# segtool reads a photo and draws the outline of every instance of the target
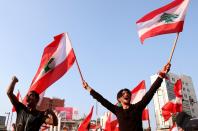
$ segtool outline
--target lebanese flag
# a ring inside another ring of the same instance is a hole
[[[181,94],[182,90],[182,82],[180,78],[179,81],[178,79],[174,86],[174,91],[176,98],[173,100],[166,103],[162,108],[162,116],[163,116],[165,121],[166,121],[170,118],[172,114],[174,114],[178,112],[182,112],[182,92]]]
[[[20,95],[21,97],[19,90],[16,96],[16,97],[19,102]],[[16,110],[14,106],[13,105],[12,112],[16,112]]]
[[[88,126],[90,123],[93,112],[93,105],[91,109],[91,110],[87,117],[83,120],[78,129],[78,131],[88,131]]]
[[[75,61],[76,58],[75,55],[74,51],[71,45],[71,42],[67,33],[63,33],[54,37],[54,41],[53,41],[48,45],[45,47],[41,60],[40,65],[35,75],[31,84],[28,92],[33,90],[40,94],[44,92],[47,88],[64,75],[71,67]]]
[[[131,91],[132,95],[131,99],[131,103],[134,104],[142,100],[142,97],[145,95],[146,91],[145,80],[142,81]],[[142,120],[149,120],[149,115],[148,108],[145,108],[143,111],[142,116]]]
[[[184,21],[187,9],[189,2],[189,0],[174,0],[174,1],[166,5],[147,14],[136,22],[138,30],[138,34],[140,38],[142,45],[146,38],[152,37],[163,34],[173,33],[182,32],[183,28]]]

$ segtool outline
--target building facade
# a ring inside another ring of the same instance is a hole
[[[42,103],[38,104],[37,109],[41,111],[43,111],[50,108],[53,109],[55,109],[57,107],[64,107],[64,104],[65,100],[64,99],[54,98],[43,97],[41,102]]]
[[[165,122],[163,117],[162,116],[162,108],[167,102],[172,100],[175,99],[175,95],[173,89],[174,85],[178,79],[181,79],[182,81],[182,94],[183,98],[182,103],[183,111],[192,116],[193,117],[198,117],[198,105],[196,96],[193,84],[192,79],[190,76],[182,75],[178,75],[171,73],[168,74],[168,79],[164,79],[162,85],[161,83],[161,87],[159,88],[154,96],[155,115],[156,121],[156,126],[157,130],[165,130],[170,128],[173,124],[174,118],[171,117],[168,121]],[[156,79],[158,75],[155,75],[151,76],[151,83],[153,83]]]

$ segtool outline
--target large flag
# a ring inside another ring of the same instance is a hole
[[[19,99],[21,96],[19,90],[16,96],[17,100],[20,101]],[[12,112],[16,112],[16,110],[14,106],[13,105]]]
[[[174,114],[178,112],[182,112],[182,82],[180,78],[179,81],[178,79],[174,86],[174,91],[176,98],[173,100],[166,103],[162,108],[162,116],[163,116],[165,121],[166,121],[170,118],[172,114]]]
[[[40,94],[42,93],[51,85],[61,77],[68,71],[75,61],[76,58],[75,55],[74,51],[71,45],[71,42],[67,33],[62,33],[62,34],[55,36],[54,39],[50,44],[45,47],[41,60],[40,65],[34,77],[28,92],[33,90]]]
[[[174,1],[166,5],[147,14],[143,17],[139,19],[136,23],[138,28],[138,32],[141,42],[142,43],[143,43],[145,39],[151,37],[163,34],[174,33],[178,32],[182,32],[183,28],[184,20],[189,2],[189,0],[174,0]]]
[[[89,130],[88,127],[90,125],[91,117],[92,119],[93,109],[93,105],[90,112],[84,120],[83,120],[78,129],[78,131],[88,131]]]
[[[142,81],[131,91],[132,95],[131,99],[131,103],[134,104],[140,101],[141,101],[142,97],[145,95],[146,91],[145,81],[144,80]],[[114,116],[111,112],[110,115],[107,117],[109,117],[106,123],[106,131],[119,131],[119,130],[118,126],[119,128],[118,122],[115,116],[115,114]],[[149,115],[148,110],[149,109],[145,108],[142,114],[142,120],[149,120]],[[112,122],[109,122],[110,121]]]

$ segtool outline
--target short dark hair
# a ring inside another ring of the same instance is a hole
[[[38,93],[36,91],[33,90],[29,92],[34,95],[37,100],[37,103],[39,101],[40,97]]]
[[[117,94],[117,101],[121,96],[122,98],[123,93],[122,95],[123,91],[125,91],[131,95],[131,91],[129,89],[125,88],[123,89],[121,89]]]

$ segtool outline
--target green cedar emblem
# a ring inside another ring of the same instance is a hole
[[[44,71],[45,73],[54,68],[55,64],[55,58],[50,58],[50,59],[47,63],[44,68]]]
[[[179,15],[178,14],[174,14],[164,13],[165,14],[161,15],[159,22],[163,22],[164,21],[166,23],[170,23],[174,21],[174,19],[178,18]]]
[[[116,105],[119,107],[122,107],[122,104],[120,102]]]

